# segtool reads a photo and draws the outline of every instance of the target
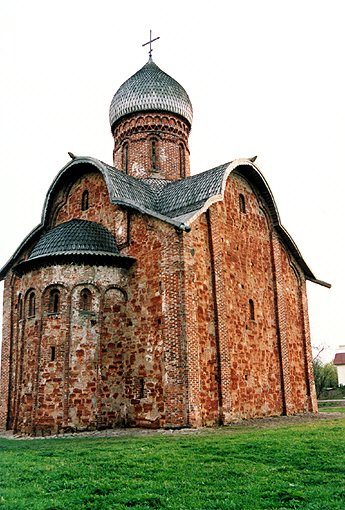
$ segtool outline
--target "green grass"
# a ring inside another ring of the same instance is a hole
[[[185,435],[175,432],[170,435],[135,436],[105,438],[82,438],[14,441],[0,438],[0,510],[109,510],[146,510],[153,509],[190,510],[206,509],[211,510],[301,509],[314,510],[345,510],[345,418],[271,429],[245,428],[228,428]]]
[[[345,413],[345,406],[337,406],[339,407],[333,406],[319,406],[319,412],[321,413],[325,412],[326,413],[332,412],[341,413]]]

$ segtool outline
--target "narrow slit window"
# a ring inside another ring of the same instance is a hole
[[[89,208],[89,194],[88,190],[84,190],[84,191],[82,195],[82,199],[81,208],[83,212]]]
[[[140,399],[144,398],[145,394],[145,385],[144,378],[140,378],[139,381],[139,399]]]
[[[35,292],[31,292],[29,296],[28,312],[28,316],[31,317],[35,317],[36,311],[36,303]]]
[[[58,289],[53,289],[52,291],[51,289],[49,300],[49,313],[59,313],[60,309],[60,293]]]
[[[245,198],[243,194],[239,194],[239,204],[240,212],[242,213],[246,213],[246,205]]]
[[[125,173],[128,173],[128,148],[129,150],[128,142],[127,142],[123,144],[122,161],[122,166]]]
[[[249,302],[249,314],[250,320],[255,320],[255,308],[254,303],[252,299],[250,299]]]
[[[51,361],[55,361],[56,354],[56,350],[55,346],[51,346],[50,349],[50,359]]]
[[[156,149],[156,140],[152,140],[151,143],[151,149],[152,167],[154,169],[156,169],[157,158]]]
[[[180,175],[183,179],[185,176],[185,157],[184,148],[182,144],[180,144],[179,147],[179,153],[180,171]]]
[[[80,296],[80,309],[83,311],[89,311],[91,310],[92,300],[92,295],[90,290],[86,288],[82,290]]]
[[[18,300],[18,318],[19,320],[23,319],[23,302],[21,294],[20,293]]]

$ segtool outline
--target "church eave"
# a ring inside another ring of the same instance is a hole
[[[121,196],[121,190],[115,189],[112,178],[111,172],[120,179],[126,180],[129,188],[132,188],[132,194],[135,195],[136,191],[147,194],[146,200],[142,200],[142,202],[154,202],[154,193],[151,189],[150,185],[145,183],[145,181],[129,176],[118,170],[106,164],[101,161],[91,157],[77,157],[66,165],[65,165],[54,180],[47,194],[42,215],[42,224],[46,224],[50,203],[56,187],[69,171],[72,171],[75,176],[75,166],[83,164],[92,165],[102,174],[107,186],[110,200],[112,204],[124,206],[155,218],[170,224],[179,230],[184,230],[184,226],[179,222],[140,202],[127,197]],[[127,190],[123,190],[125,195]]]
[[[17,249],[11,257],[7,262],[0,270],[0,281],[6,278],[7,274],[16,263],[23,258],[23,255],[28,248],[28,247],[32,246],[35,241],[39,239],[43,232],[44,228],[42,224],[40,224],[33,229],[24,239]]]
[[[314,283],[330,288],[331,284],[318,279],[315,276],[305,261],[294,240],[282,224],[280,218],[277,206],[272,193],[267,182],[258,167],[250,160],[237,160],[231,164],[236,163],[236,166],[233,170],[254,185],[259,191],[265,202],[270,214],[274,228],[284,245],[294,258],[300,267],[306,279]]]
[[[215,203],[224,199],[224,193],[228,178],[233,172],[241,176],[257,189],[265,202],[267,208],[274,228],[283,244],[294,258],[300,267],[306,279],[317,284],[330,288],[330,284],[321,280],[317,279],[303,258],[296,244],[281,222],[277,206],[275,200],[267,182],[257,166],[249,159],[237,159],[225,165],[216,168],[205,173],[205,176],[209,172],[221,171],[218,176],[219,182],[217,188],[218,192],[199,202],[199,207],[190,206],[190,209],[180,210],[181,213],[175,216],[175,220],[183,222],[190,226],[196,219],[200,215],[205,212]],[[198,176],[192,176],[191,179]]]
[[[93,265],[119,267],[129,268],[135,262],[135,258],[118,254],[118,255],[111,253],[97,253],[87,252],[83,253],[75,252],[67,252],[48,256],[38,257],[19,262],[19,263],[13,266],[13,271],[17,276],[21,276],[26,273],[33,270],[54,265]]]
[[[158,189],[150,182],[132,177],[94,158],[88,157],[77,157],[64,166],[54,180],[47,194],[42,214],[42,223],[28,235],[7,264],[0,270],[0,279],[4,278],[9,270],[26,250],[43,233],[49,229],[49,212],[56,188],[64,181],[69,181],[71,173],[75,177],[77,170],[82,175],[85,171],[85,165],[90,165],[94,167],[102,174],[107,186],[111,203],[115,205],[119,205],[149,216],[168,224],[182,232],[188,232],[196,218],[216,202],[223,200],[227,179],[232,172],[239,174],[257,189],[262,197],[270,214],[273,226],[284,245],[296,260],[304,274],[306,279],[330,288],[330,284],[317,279],[306,263],[292,238],[281,223],[277,207],[272,193],[265,179],[256,165],[249,159],[238,159],[202,173],[194,175],[180,181],[173,181]]]

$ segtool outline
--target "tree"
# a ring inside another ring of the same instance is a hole
[[[337,370],[333,363],[331,362],[324,364],[321,360],[316,358],[313,361],[314,374],[316,393],[318,399],[325,388],[334,388],[338,386],[338,381]]]

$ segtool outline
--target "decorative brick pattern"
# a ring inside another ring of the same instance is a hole
[[[12,419],[9,412],[10,404],[10,399],[12,395],[13,379],[13,365],[15,361],[15,354],[13,353],[14,345],[14,338],[13,333],[11,329],[12,323],[11,319],[12,309],[15,305],[12,302],[11,275],[9,274],[6,278],[4,284],[3,303],[4,301],[3,318],[2,347],[1,355],[0,406],[0,430],[3,430],[11,426]]]
[[[171,115],[155,114],[135,115],[128,119],[123,120],[116,129],[114,133],[114,146],[113,159],[114,165],[117,169],[125,171],[127,165],[127,173],[138,178],[146,178],[150,177],[163,178],[169,180],[176,180],[190,175],[190,170],[188,140],[189,130],[188,124],[177,116]],[[155,157],[153,162],[152,145],[153,139],[155,143]],[[126,157],[124,154],[124,150],[128,150]],[[127,149],[124,149],[124,144],[127,144]]]

